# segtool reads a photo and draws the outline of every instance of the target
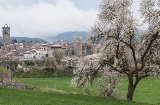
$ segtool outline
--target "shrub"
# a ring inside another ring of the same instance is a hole
[[[11,81],[11,71],[8,69],[6,69],[2,67],[0,67],[0,81],[1,85],[4,85]]]
[[[25,61],[25,63],[27,66],[31,66],[35,65],[35,62],[33,61]]]
[[[48,78],[52,77],[67,76],[71,76],[72,75],[72,71],[66,70],[54,70],[54,68],[51,72],[51,70],[47,68],[42,70],[40,70],[36,68],[32,68],[31,70],[27,72],[19,71],[13,72],[13,76],[15,77],[24,78]]]

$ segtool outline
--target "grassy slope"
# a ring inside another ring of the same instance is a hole
[[[0,87],[0,105],[146,105],[148,104],[136,103],[131,103],[124,101],[120,101],[112,99],[108,99],[100,97],[85,96],[81,95],[65,94],[55,93],[51,92],[33,91],[16,89]]]
[[[28,85],[36,86],[42,88],[50,88],[50,89],[54,88],[60,90],[62,90],[66,92],[71,93],[77,92],[77,90],[72,87],[71,86],[71,79],[73,78],[69,77],[57,77],[53,78],[16,78],[14,79],[20,82],[24,83]]]
[[[152,77],[148,77],[150,78],[146,78],[141,81],[140,82],[137,87],[135,91],[134,97],[133,101],[138,102],[154,104],[156,104],[160,103],[159,96],[160,98],[160,90],[159,92],[160,86],[160,80]],[[27,84],[44,88],[55,88],[61,90],[63,90],[70,93],[75,92],[80,92],[80,90],[75,90],[72,86],[71,88],[70,80],[71,82],[71,77],[58,77],[56,78],[37,78],[39,79],[33,78],[14,78],[17,80]],[[123,92],[124,94],[122,98],[122,99],[126,99],[127,86],[128,82],[126,81],[124,81],[122,85],[118,86],[119,91]]]

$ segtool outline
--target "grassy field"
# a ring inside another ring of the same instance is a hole
[[[113,99],[108,99],[100,97],[86,96],[81,95],[67,94],[63,94],[51,92],[46,92],[31,90],[26,90],[16,89],[12,88],[0,87],[0,105],[148,105],[150,104],[128,102],[121,100],[121,101]]]
[[[152,77],[147,77],[149,78],[142,79],[139,84],[138,84],[134,94],[134,101],[139,102],[144,102],[153,104],[157,104],[159,103],[160,105],[160,79],[159,79]],[[126,81],[124,81],[122,85],[118,86],[118,89],[124,93],[125,95],[123,97],[124,100],[126,98],[127,86],[128,82]]]
[[[56,77],[54,78],[14,78],[14,80],[15,80],[22,83],[29,85],[38,87],[44,89],[53,89],[62,90],[68,93],[75,93],[75,92],[77,93],[78,92],[79,94],[80,90],[77,90],[72,87],[71,86],[71,81],[72,77]]]
[[[148,103],[152,104],[156,104],[160,103],[160,99],[159,101],[160,95],[160,90],[159,92],[160,86],[160,79],[152,78],[154,77],[148,77],[150,78],[146,78],[141,81],[140,82],[137,87],[135,92],[133,101],[136,102]],[[62,90],[69,93],[74,93],[72,92],[80,93],[80,90],[76,90],[72,87],[71,86],[70,82],[72,78],[70,77],[58,77],[54,78],[15,78],[15,80],[19,81],[26,84],[39,87],[44,89],[55,89]],[[126,81],[125,81],[122,83],[123,84],[118,86],[118,90],[122,92],[123,94],[123,95],[122,99],[126,99],[127,86],[128,82]]]

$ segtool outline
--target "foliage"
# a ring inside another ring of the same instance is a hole
[[[16,71],[15,70],[18,64],[18,61],[4,61],[0,63],[0,65],[8,65],[10,70],[12,71]]]
[[[45,68],[47,69],[40,70],[36,68],[32,68],[32,69],[26,72],[20,71],[16,71],[12,72],[12,76],[14,77],[21,78],[49,78],[56,77],[67,76],[71,76],[72,74],[72,72],[71,71],[59,70],[52,70]]]
[[[92,39],[101,40],[103,37],[103,47],[101,53],[101,55],[98,66],[97,63],[93,64],[95,68],[100,67],[98,70],[106,69],[101,72],[106,76],[104,77],[108,77],[108,75],[105,75],[105,72],[111,72],[109,71],[117,72],[124,75],[128,77],[128,81],[129,81],[128,85],[127,98],[128,101],[132,101],[133,95],[136,88],[140,80],[151,75],[157,75],[157,77],[160,73],[160,66],[156,64],[156,59],[160,57],[160,50],[159,52],[160,46],[160,9],[159,11],[160,4],[159,6],[160,2],[159,0],[142,0],[141,4],[140,5],[140,11],[142,15],[143,15],[141,19],[144,23],[148,25],[147,29],[148,30],[143,33],[143,39],[139,33],[139,27],[142,23],[138,20],[134,18],[132,12],[131,13],[131,8],[133,1],[131,0],[103,0],[102,4],[100,6],[100,12],[98,16],[98,21],[96,22],[94,27],[92,27]],[[81,67],[77,69],[75,80],[78,76],[82,81],[85,78],[90,78],[87,80],[91,81],[93,80],[92,76],[93,72],[87,72],[89,68],[85,68]],[[74,82],[77,84],[81,84],[82,83],[78,81]],[[137,79],[133,80],[134,76]],[[135,39],[140,39],[140,41],[139,41]],[[91,67],[91,71],[93,71]],[[77,70],[80,69],[82,70]]]
[[[4,82],[8,82],[8,80],[11,80],[11,73],[10,73],[11,72],[9,69],[5,69],[6,68],[0,67],[0,82],[1,84],[4,84]],[[7,81],[6,81],[7,80]]]
[[[44,61],[37,61],[34,63],[38,66],[44,66]]]
[[[13,39],[12,42],[17,43],[17,40],[15,39]]]
[[[20,62],[16,62],[14,63],[18,63],[23,66],[37,66],[35,65],[40,66],[44,66],[44,61],[18,61]],[[12,60],[12,62],[13,62],[13,61]]]
[[[25,61],[25,65],[28,66],[34,66],[35,64],[35,62],[33,61]]]
[[[25,41],[26,40],[22,40],[23,44]]]
[[[102,68],[100,64],[99,63],[98,54],[97,56],[89,57],[89,58],[87,57],[80,59],[77,65],[77,69],[74,70],[74,75],[75,73],[74,79],[72,81],[72,86],[75,87],[81,87],[85,89],[87,85],[88,86],[92,86],[92,84],[96,85],[98,87],[99,93],[100,96],[115,97],[119,98],[120,92],[119,94],[116,90],[116,84],[122,80],[120,77],[121,74],[115,71],[113,71],[109,68],[106,67],[108,66]],[[87,90],[84,90],[85,93],[89,94],[89,91],[87,87]],[[96,79],[96,78],[100,78],[97,80]],[[94,81],[95,79],[96,81]]]

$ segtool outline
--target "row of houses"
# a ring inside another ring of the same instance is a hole
[[[42,60],[46,57],[53,57],[53,51],[56,50],[60,50],[64,51],[65,56],[74,56],[78,57],[83,56],[90,55],[94,53],[95,53],[96,50],[93,48],[97,48],[91,44],[87,42],[83,42],[82,39],[83,38],[74,38],[73,42],[67,43],[66,41],[62,40],[59,41],[55,43],[47,42],[29,42],[17,43],[13,43],[2,45],[0,47],[0,58],[3,59],[5,58],[7,60]],[[98,50],[99,52],[99,49]]]
[[[46,57],[52,57],[53,55],[53,50],[56,50],[57,48],[57,46],[59,46],[58,48],[63,50],[64,52],[67,47],[67,46],[60,44],[39,42],[30,42],[26,43],[19,43],[9,44],[2,46],[1,45],[0,53],[0,57],[2,58],[6,58],[7,61],[9,57],[10,59],[15,60],[17,59],[20,60],[40,60],[45,58]]]

